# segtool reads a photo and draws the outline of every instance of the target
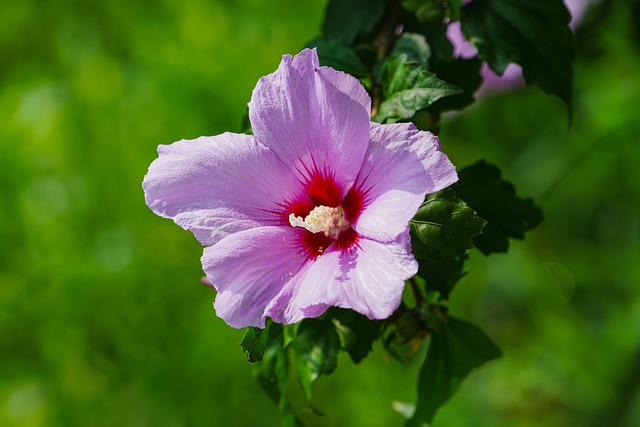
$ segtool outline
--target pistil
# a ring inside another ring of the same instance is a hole
[[[349,228],[350,224],[344,217],[344,213],[341,206],[337,207],[317,206],[303,219],[303,218],[292,213],[289,216],[289,221],[292,227],[301,227],[306,229],[313,233],[318,233],[323,232],[326,236],[336,240],[343,230]]]

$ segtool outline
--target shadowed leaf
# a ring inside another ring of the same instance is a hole
[[[335,40],[329,39],[322,37],[317,37],[306,44],[305,47],[310,48],[316,47],[321,66],[328,66],[338,70],[343,71],[357,77],[364,77],[367,73],[367,69],[353,50],[349,47]]]
[[[477,327],[467,322],[450,316],[448,322],[441,332],[432,334],[429,349],[419,374],[418,383],[418,399],[413,417],[406,424],[410,426],[419,426],[425,423],[431,423],[439,407],[453,395],[463,380],[470,372],[489,361],[499,357],[501,353],[499,349],[484,332]]]
[[[310,401],[312,396],[311,385],[320,375],[329,375],[337,368],[337,357],[340,347],[340,338],[333,324],[328,319],[305,319],[300,324],[297,330],[297,338],[293,345],[298,357],[299,379],[308,400]]]
[[[330,0],[326,9],[325,20],[323,26],[323,33],[327,36],[348,45],[352,43],[359,34],[370,34],[383,16],[388,0]]]
[[[422,34],[406,32],[402,34],[395,43],[390,55],[397,54],[405,54],[407,57],[407,62],[420,64],[425,70],[429,70],[429,59],[431,55],[431,50],[425,38]]]
[[[265,351],[270,345],[272,343],[280,337],[282,333],[282,325],[276,323],[267,318],[266,324],[264,330],[256,327],[248,327],[240,343],[241,346],[249,362],[252,363],[258,362],[262,360]]]
[[[427,291],[438,291],[444,299],[448,299],[452,290],[459,280],[466,275],[469,269],[469,256],[464,254],[453,258],[448,258],[442,261],[436,261],[423,259],[419,261],[419,270],[418,274],[427,281]]]
[[[571,111],[572,83],[572,62],[575,56],[572,33],[569,27],[570,15],[562,0],[476,0],[462,8],[462,25],[466,38],[472,42],[482,57],[496,73],[501,75],[509,63],[517,63],[522,66],[524,79],[529,84],[537,84],[546,92],[560,97]]]
[[[500,168],[483,160],[471,166],[462,169],[459,173],[459,181],[456,187],[457,194],[487,222],[481,235],[474,237],[473,244],[485,254],[496,252],[507,252],[509,244],[509,238],[523,239],[525,232],[534,228],[539,225],[543,218],[542,212],[535,204],[532,199],[522,199],[516,196],[515,189],[511,183],[502,178]]]
[[[379,337],[381,329],[381,321],[371,320],[364,316],[351,310],[332,308],[330,312],[332,320],[340,337],[341,347],[348,352],[353,362],[357,364],[365,358],[372,349],[372,345]]]
[[[427,196],[427,197],[410,223],[413,252],[417,259],[443,260],[447,258],[462,254],[468,249],[473,247],[472,241],[473,237],[479,235],[482,231],[485,221],[481,218],[462,200],[456,197],[455,192],[450,188]]]

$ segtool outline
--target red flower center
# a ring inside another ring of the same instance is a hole
[[[305,193],[294,201],[287,204],[286,209],[288,210],[287,221],[290,225],[300,228],[300,238],[298,246],[306,255],[309,259],[316,258],[331,246],[344,252],[356,246],[360,237],[351,225],[358,217],[364,206],[365,193],[360,189],[353,186],[342,199],[342,191],[331,173],[315,173],[305,182]]]

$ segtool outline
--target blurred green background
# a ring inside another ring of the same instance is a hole
[[[257,78],[275,70],[283,53],[297,53],[306,41],[319,34],[325,2],[282,0],[109,1],[67,0],[62,1],[8,0],[0,4],[0,426],[278,426],[278,410],[254,381],[238,344],[244,331],[231,329],[214,315],[211,290],[199,284],[201,247],[189,233],[152,213],[144,203],[141,182],[159,144],[240,129],[240,120]],[[437,416],[435,426],[640,426],[640,107],[640,39],[630,2],[619,0],[592,7],[577,34],[575,114],[571,128],[561,102],[532,87],[486,97],[473,108],[445,120],[441,134],[442,146],[459,168],[484,157],[500,166],[522,196],[534,197],[547,214],[543,225],[504,255],[472,255],[473,269],[452,294],[452,312],[482,326],[504,350],[503,358],[477,371]],[[301,414],[311,426],[400,426],[404,419],[391,408],[391,401],[412,402],[415,397],[414,383],[421,355],[408,367],[389,359],[378,345],[373,355],[357,367],[342,356],[337,373],[317,382],[314,405],[326,415]],[[290,388],[298,408],[305,407],[299,388],[293,381]]]

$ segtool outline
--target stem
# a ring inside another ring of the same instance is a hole
[[[402,6],[402,0],[393,0],[390,4],[385,12],[385,16],[382,22],[381,29],[378,35],[374,40],[373,45],[376,51],[377,60],[381,61],[386,58],[391,50],[395,37],[395,31]],[[378,114],[380,105],[382,101],[382,89],[380,83],[372,79],[373,83],[373,87],[372,118]]]
[[[415,280],[415,278],[410,278],[409,281],[412,291],[413,292],[416,305],[415,304],[414,310],[419,310],[421,305],[424,300],[423,296],[418,285]]]

